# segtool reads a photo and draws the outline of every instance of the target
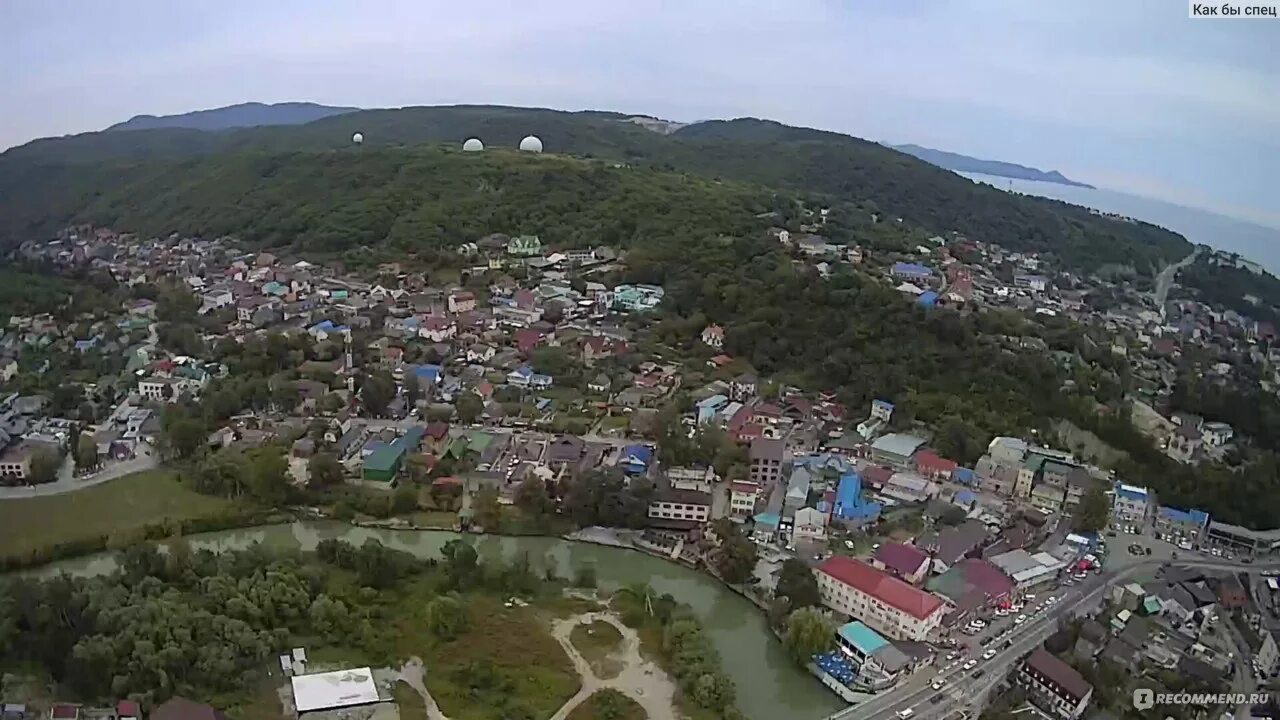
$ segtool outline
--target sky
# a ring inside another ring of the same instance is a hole
[[[237,0],[197,3],[162,0],[1,0],[0,10],[0,112],[0,149],[42,137],[96,130],[138,114],[170,114],[248,101],[305,101],[365,107],[485,103],[643,113],[681,121],[750,116],[1051,169],[1086,182],[1280,228],[1280,20],[1191,19],[1180,0],[734,0],[507,2]]]

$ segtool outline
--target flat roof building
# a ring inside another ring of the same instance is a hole
[[[308,712],[341,708],[376,703],[380,700],[370,667],[364,667],[323,673],[292,676],[291,681],[296,712],[300,714]]]

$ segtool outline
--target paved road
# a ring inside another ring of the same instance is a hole
[[[1199,252],[1198,247],[1193,253],[1179,261],[1165,268],[1157,275],[1153,294],[1156,305],[1162,312],[1169,291],[1173,286],[1178,271],[1193,261]]]
[[[71,470],[71,461],[69,456],[59,474],[59,479],[54,482],[33,486],[0,487],[0,501],[5,500],[49,496],[67,493],[102,484],[126,475],[152,469],[159,465],[154,452],[149,450],[147,455],[140,455],[133,459],[111,463],[88,479],[80,479],[73,477]]]
[[[962,660],[970,657],[979,661],[972,670],[965,670],[959,662],[946,665],[936,674],[918,673],[893,690],[832,714],[828,720],[896,720],[897,713],[908,708],[913,709],[913,717],[921,720],[948,713],[959,707],[971,707],[976,711],[981,709],[991,688],[1005,679],[1011,666],[1036,647],[1056,630],[1059,620],[1070,615],[1082,615],[1100,603],[1110,586],[1127,581],[1136,575],[1156,569],[1166,561],[1152,558],[1140,560],[1121,569],[1112,569],[1072,587],[1049,591],[1059,598],[1053,606],[1038,613],[1020,627],[1005,630],[984,650],[995,649],[997,654],[985,662],[976,651]],[[1207,559],[1190,559],[1174,563],[1182,567],[1255,571],[1280,567],[1280,562],[1250,565]],[[941,677],[947,682],[942,690],[934,690],[929,684]],[[930,700],[941,691],[943,699],[935,704]],[[1005,648],[1004,643],[1010,640],[1013,646]]]

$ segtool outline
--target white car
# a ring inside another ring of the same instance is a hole
[[[1020,625],[1027,620],[1026,615],[1019,615],[1015,618],[1014,623],[1016,625]]]
[[[939,678],[931,684],[932,689],[939,690],[943,688],[946,684],[945,679]]]
[[[995,657],[997,653],[995,649],[989,649],[983,653],[982,658],[984,660],[989,660]]]
[[[973,659],[969,659],[963,666],[963,670],[970,670],[977,665],[977,660]]]
[[[914,710],[911,708],[907,708],[897,712],[896,716],[902,720],[906,720],[914,715]]]

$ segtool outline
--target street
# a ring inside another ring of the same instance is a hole
[[[139,455],[132,459],[116,462],[107,462],[104,468],[86,478],[75,478],[72,471],[73,464],[69,455],[66,459],[56,481],[40,485],[26,486],[0,487],[0,501],[6,500],[48,496],[72,492],[104,483],[134,473],[152,469],[159,465],[153,449],[145,448]]]
[[[1057,629],[1059,620],[1070,615],[1081,615],[1100,603],[1109,588],[1143,572],[1153,571],[1166,561],[1145,558],[1121,568],[1113,568],[1069,588],[1043,591],[1045,597],[1053,593],[1058,599],[1052,606],[1037,613],[1021,626],[1000,630],[986,648],[979,648],[946,665],[937,673],[920,672],[911,677],[902,685],[886,693],[832,714],[827,720],[896,720],[900,712],[911,709],[913,718],[941,717],[958,708],[971,707],[975,712],[980,711],[991,688],[1005,679],[1011,666],[1035,648]],[[1213,560],[1189,559],[1174,562],[1180,567],[1254,571],[1280,568],[1280,561],[1258,565]],[[996,655],[988,660],[981,660],[981,652],[994,648]],[[947,683],[940,691],[930,685],[940,677]],[[965,671],[963,664],[968,658],[979,661],[970,669]],[[936,704],[930,700],[940,692],[944,697]],[[1013,644],[1007,648],[1003,645],[1010,639]]]

